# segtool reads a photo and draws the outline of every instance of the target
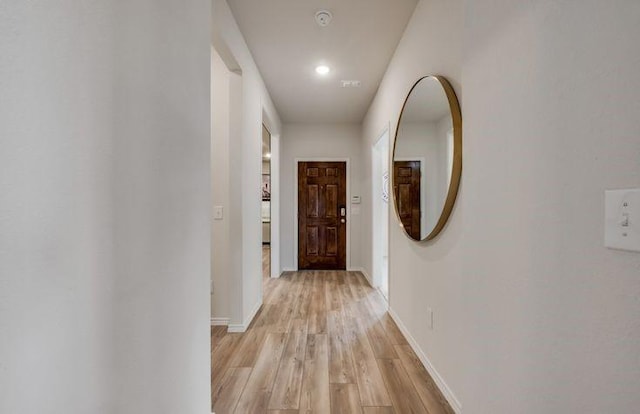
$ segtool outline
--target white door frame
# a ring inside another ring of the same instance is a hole
[[[351,234],[351,223],[350,168],[350,158],[346,157],[302,157],[300,158],[295,158],[293,167],[294,171],[293,175],[294,179],[293,204],[294,208],[293,255],[293,261],[294,269],[298,270],[298,224],[299,220],[298,213],[298,184],[299,180],[298,173],[298,164],[301,162],[346,162],[346,207],[347,211],[346,248],[346,269],[349,271],[355,269],[351,269],[351,256],[350,252]]]
[[[270,277],[275,278],[279,278],[281,273],[280,256],[280,135],[271,134],[271,174],[271,208],[270,217],[271,223],[270,236]]]
[[[271,117],[267,112],[266,108],[262,107],[262,122],[270,134],[270,149],[271,153],[270,164],[270,183],[271,187],[270,210],[270,277],[275,278],[279,278],[282,272],[280,262],[280,158],[280,151],[281,143],[279,130],[274,125]]]
[[[381,241],[376,242],[377,238],[377,218],[375,213],[378,209],[374,204],[380,202],[381,195],[376,193],[377,186],[374,181],[383,177],[372,177],[371,186],[372,214],[371,214],[372,241],[371,245],[372,253],[372,278],[371,283],[377,290],[381,288],[380,282],[377,277],[380,271],[377,267],[382,267],[382,257],[378,257],[382,250]],[[390,125],[388,122],[379,134],[372,146],[371,155],[372,153],[372,173],[374,168],[374,163],[380,161],[375,159],[379,157],[376,148],[385,136],[387,137],[387,156],[388,174],[392,175],[391,164],[391,157],[392,145],[390,133]],[[387,211],[387,265],[387,289],[389,289],[389,273],[390,269],[389,258],[389,228],[391,211],[390,204],[394,202],[391,186],[391,175],[389,178],[389,200],[386,205]],[[388,299],[381,291],[381,295],[388,303]],[[384,208],[384,203],[381,203],[380,208]],[[389,295],[387,290],[387,296]]]

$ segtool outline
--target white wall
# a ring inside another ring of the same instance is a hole
[[[235,81],[232,75],[231,86],[233,92],[233,82],[241,82],[241,105],[241,114],[231,114],[230,135],[230,192],[229,209],[240,214],[239,220],[230,222],[230,228],[242,230],[236,237],[242,241],[234,244],[239,248],[232,250],[231,270],[227,273],[232,280],[228,285],[239,283],[240,289],[236,294],[230,293],[230,328],[243,331],[262,302],[262,253],[261,192],[262,126],[263,122],[268,126],[274,140],[278,140],[281,128],[279,117],[244,39],[225,0],[213,0],[213,45],[224,59],[232,58],[241,73]],[[278,156],[272,157],[272,169],[277,170]],[[277,241],[272,236],[272,241],[277,247]],[[232,309],[239,304],[239,310]],[[213,85],[214,94],[217,88]],[[220,291],[221,295],[227,293]]]
[[[60,413],[113,413],[113,308],[115,277],[113,254],[114,237],[111,225],[114,207],[111,198],[113,180],[111,160],[114,149],[112,73],[114,9],[104,2],[102,11],[78,8],[75,1],[26,2],[15,0],[0,4],[0,182],[0,412],[24,414],[37,412]]]
[[[297,252],[294,252],[294,228],[298,213],[294,211],[295,187],[297,183],[297,175],[296,158],[349,158],[349,172],[348,183],[351,195],[360,195],[362,191],[362,176],[361,129],[359,125],[349,124],[284,124],[281,146],[280,180],[281,186],[281,263],[284,270],[296,269],[297,259]],[[361,215],[354,213],[350,200],[347,200],[348,225],[350,226],[350,238],[346,241],[350,248],[350,257],[346,260],[352,269],[362,268],[361,251],[360,247],[362,226]]]
[[[230,200],[232,188],[230,181],[231,146],[230,141],[230,112],[231,76],[236,76],[230,72],[217,51],[212,46],[211,61],[211,110],[212,114],[211,143],[211,167],[212,206],[219,206],[223,208],[223,220],[212,220],[211,265],[211,274],[214,291],[211,296],[211,317],[228,323],[232,311],[230,299],[239,295],[239,289],[235,288],[235,295],[230,293],[234,288],[230,274],[232,267],[231,251],[242,246],[232,237],[237,237],[237,232],[231,232],[230,223],[237,213],[231,206]],[[242,310],[237,310],[239,316]]]
[[[416,244],[407,240],[391,217],[391,307],[467,413],[636,412],[640,399],[637,389],[640,378],[640,329],[637,316],[640,312],[640,254],[608,250],[603,247],[603,190],[638,186],[640,149],[640,78],[640,53],[635,40],[640,37],[640,5],[633,0],[568,2],[508,0],[490,2],[424,0],[419,3],[364,122],[364,148],[367,152],[385,122],[396,120],[406,92],[418,77],[435,72],[450,78],[461,100],[463,121],[463,180],[456,207],[444,232],[432,243]],[[427,330],[423,318],[428,306],[434,309],[435,329]]]
[[[159,3],[153,0],[138,0],[124,4],[118,9],[117,28],[113,28],[117,41],[117,70],[115,80],[116,106],[115,114],[116,136],[114,152],[115,253],[118,266],[117,270],[115,335],[117,412],[209,412],[209,338],[210,208],[210,7],[208,3],[197,1]]]
[[[58,0],[27,2],[10,0],[0,5],[0,198],[0,413],[205,413],[210,411],[208,301],[209,239],[209,4],[195,1],[175,3],[140,0],[121,3],[106,1],[83,2]]]

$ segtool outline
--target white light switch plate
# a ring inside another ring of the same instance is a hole
[[[627,189],[625,190],[613,190],[605,191],[605,246],[609,248],[640,252],[640,189]]]
[[[223,218],[223,207],[221,206],[214,206],[213,209],[213,216],[214,220],[222,220]]]

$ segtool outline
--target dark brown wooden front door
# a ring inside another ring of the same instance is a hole
[[[421,168],[421,161],[394,161],[394,189],[397,211],[405,230],[410,236],[417,240],[421,240],[421,225],[420,221],[421,213],[420,200],[421,196],[420,192]]]
[[[346,162],[299,162],[298,167],[298,268],[300,269],[346,270]]]

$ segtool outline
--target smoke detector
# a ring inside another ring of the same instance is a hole
[[[325,27],[329,25],[331,21],[333,16],[332,15],[328,10],[321,10],[315,13],[315,19],[317,23],[320,27]]]

